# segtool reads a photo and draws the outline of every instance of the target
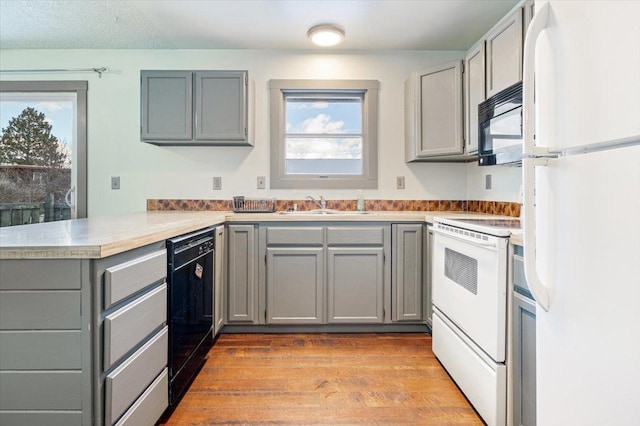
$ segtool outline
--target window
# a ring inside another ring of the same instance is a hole
[[[0,81],[0,122],[2,129],[2,151],[0,155],[0,202],[6,211],[24,211],[9,218],[3,216],[1,226],[25,224],[87,216],[87,117],[87,81]]]
[[[271,188],[276,189],[366,189],[377,188],[377,152],[378,82],[369,80],[363,81],[339,80],[270,80],[271,131]]]

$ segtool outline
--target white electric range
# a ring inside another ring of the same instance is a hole
[[[516,218],[494,218],[485,216],[469,217],[457,217],[434,217],[433,278],[433,351],[437,357],[487,424],[496,425],[506,425],[507,401],[507,367],[506,363],[507,343],[507,278],[508,244],[510,233],[520,231],[520,221]]]

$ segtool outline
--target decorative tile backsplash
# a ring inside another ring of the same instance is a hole
[[[365,200],[365,209],[371,211],[463,211],[493,214],[516,217],[520,216],[520,204],[513,202],[503,202],[468,200]],[[229,211],[233,210],[232,200],[196,200],[174,199],[147,199],[147,211],[154,211],[182,210],[187,211]],[[276,211],[285,211],[293,208],[296,203],[298,210],[304,211],[318,208],[317,204],[307,200],[276,200]],[[356,200],[327,200],[327,208],[341,210],[356,210]]]

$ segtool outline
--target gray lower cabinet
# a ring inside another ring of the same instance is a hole
[[[423,235],[423,224],[393,224],[392,229],[393,250],[392,269],[392,315],[394,321],[423,321],[423,316],[423,246],[424,242]]]
[[[141,141],[162,145],[234,145],[247,146],[252,144],[249,134],[249,116],[248,71],[173,71],[169,70],[155,71],[142,70],[141,75]]]
[[[52,260],[0,260],[0,425],[31,425],[40,424],[63,425],[87,425],[92,424],[90,407],[92,403],[91,362],[91,287],[89,277],[90,262],[86,260],[68,259]]]
[[[257,224],[232,224],[227,227],[227,239],[228,243],[227,262],[227,312],[226,319],[227,323],[259,323],[257,283],[258,278],[257,259],[258,240],[257,235]]]
[[[328,226],[326,230],[327,234],[327,297],[328,323],[383,323],[385,319],[384,299],[385,284],[390,282],[388,275],[390,268],[386,267],[386,255],[390,248],[390,226],[374,224],[347,224],[340,226]]]
[[[168,405],[168,384],[161,388],[165,399],[159,398],[160,390],[155,390],[156,400],[156,410],[147,410],[144,401],[166,371],[168,363],[167,289],[166,279],[167,257],[165,245],[163,241],[92,262],[92,280],[102,291],[94,292],[94,321],[97,332],[94,336],[94,343],[97,350],[94,362],[93,378],[96,389],[94,396],[94,424],[106,425],[123,424],[127,418],[134,417],[140,420],[137,425],[153,425]]]
[[[162,376],[167,367],[166,286],[166,252],[163,241],[99,260],[79,259],[60,259],[0,260],[0,425],[112,425],[130,417],[137,417],[136,425],[153,425],[167,406],[168,385]],[[153,387],[153,410],[145,397]]]
[[[219,332],[225,322],[225,287],[226,267],[225,262],[226,258],[225,229],[224,225],[219,225],[215,231],[215,253],[214,286],[214,299],[213,303],[214,309],[214,329],[213,336],[215,337]]]
[[[329,247],[327,251],[328,257],[328,275],[327,279],[328,293],[328,323],[382,323],[384,319],[384,301],[385,266],[384,247]]]
[[[322,247],[298,247],[278,248],[267,247],[266,252],[266,323],[271,324],[284,324],[288,323],[303,324],[319,324],[323,322],[324,295],[324,251]]]
[[[536,306],[525,280],[522,256],[515,254],[513,262],[513,341],[513,425],[518,426],[536,426]],[[516,247],[517,253],[521,247]]]

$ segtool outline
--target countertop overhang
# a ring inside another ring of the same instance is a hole
[[[304,212],[283,214],[279,213],[237,213],[221,211],[150,211],[122,215],[94,217],[11,227],[0,228],[0,259],[92,259],[103,258],[207,227],[227,223],[290,222],[389,222],[397,223],[408,222],[432,222],[434,216],[477,216],[478,213],[432,211],[368,211],[365,215],[359,212],[334,214],[311,214]]]

